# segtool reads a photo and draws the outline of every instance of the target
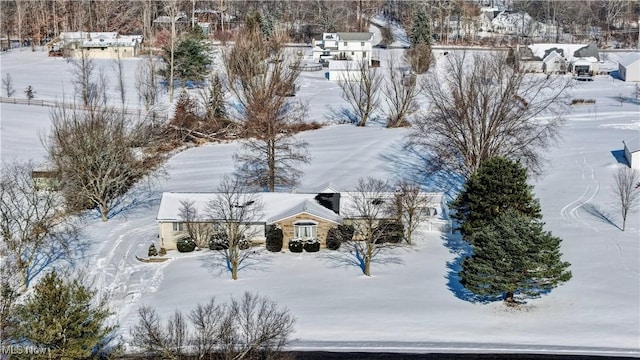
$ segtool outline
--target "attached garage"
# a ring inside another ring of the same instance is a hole
[[[640,82],[640,53],[632,53],[625,56],[620,60],[619,65],[619,78],[625,81],[636,82]]]

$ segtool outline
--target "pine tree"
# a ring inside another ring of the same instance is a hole
[[[531,298],[538,297],[570,279],[569,263],[561,261],[561,254],[559,250],[561,239],[542,229],[544,224],[537,220],[513,210],[508,210],[487,225],[475,231],[470,238],[473,245],[473,256],[464,260],[460,274],[461,283],[465,288],[478,295],[495,297],[503,296],[504,301],[514,303],[516,294],[522,298]]]
[[[431,46],[432,41],[431,36],[429,20],[424,9],[420,9],[416,13],[414,18],[410,36],[411,48],[407,51],[405,56],[413,71],[419,74],[422,74],[428,71],[433,62],[433,58]]]
[[[481,228],[506,211],[513,210],[535,219],[541,219],[541,212],[538,200],[533,197],[532,191],[533,187],[527,184],[527,170],[519,163],[500,157],[495,157],[483,163],[475,174],[467,181],[463,190],[449,207],[456,212],[452,217],[460,222],[460,229],[463,237],[473,244],[470,236],[477,229]]]
[[[10,334],[12,339],[24,339],[31,345],[38,348],[46,348],[49,352],[43,352],[41,359],[86,359],[99,358],[104,355],[100,349],[104,349],[115,327],[105,325],[107,318],[112,314],[108,309],[105,299],[95,300],[96,292],[85,287],[76,280],[65,280],[55,272],[50,272],[34,288],[34,290],[22,305],[18,306],[16,313],[17,329],[15,334]],[[39,358],[30,355],[24,358]]]
[[[424,44],[431,45],[431,36],[430,25],[428,17],[424,9],[421,9],[416,12],[413,22],[410,39],[412,46],[420,44]]]
[[[200,27],[196,27],[181,39],[176,45],[174,51],[174,77],[180,80],[183,88],[187,81],[193,81],[200,82],[204,80],[209,72],[208,68],[211,63],[211,59],[209,55],[209,47],[207,43]],[[166,64],[170,64],[170,59],[171,49],[167,46],[164,50],[163,60]],[[161,73],[165,78],[169,77],[168,65]]]

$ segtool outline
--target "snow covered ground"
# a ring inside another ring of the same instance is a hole
[[[86,261],[90,278],[102,294],[108,294],[125,339],[136,320],[136,309],[143,304],[155,306],[163,315],[178,309],[186,311],[214,296],[222,301],[246,291],[260,292],[287,307],[297,318],[294,349],[377,351],[497,351],[607,354],[640,356],[640,219],[637,212],[631,215],[624,233],[606,219],[619,223],[610,189],[618,164],[614,153],[622,149],[622,142],[640,131],[640,104],[632,98],[633,86],[608,77],[596,77],[593,82],[576,83],[572,98],[596,99],[596,104],[576,106],[568,118],[561,142],[546,154],[549,161],[545,174],[533,180],[536,195],[540,198],[547,229],[563,239],[564,259],[572,263],[573,279],[542,298],[530,301],[524,309],[515,311],[499,303],[483,304],[468,302],[455,277],[457,262],[465,250],[458,237],[422,231],[415,246],[396,253],[402,264],[373,264],[371,278],[364,277],[356,267],[345,267],[326,256],[328,252],[293,254],[259,252],[257,264],[241,271],[236,282],[218,268],[214,255],[209,250],[187,254],[168,253],[170,260],[163,263],[140,263],[134,255],[144,256],[150,243],[157,242],[156,213],[161,191],[208,191],[214,189],[221,175],[233,170],[232,155],[239,147],[236,143],[208,145],[186,150],[172,157],[166,167],[168,176],[158,183],[149,207],[139,207],[103,223],[96,216],[88,218],[84,233],[93,245]],[[315,187],[331,180],[339,188],[350,188],[360,176],[396,177],[396,160],[404,159],[400,149],[408,129],[388,130],[373,124],[365,128],[337,124],[299,135],[310,143],[311,164],[304,166],[301,188]],[[33,85],[37,99],[58,99],[73,97],[68,65],[62,59],[48,58],[44,52],[23,51],[0,54],[0,73],[13,75],[18,98],[27,85]],[[2,104],[0,109],[1,157],[3,161],[33,159],[41,163],[45,155],[40,139],[49,127],[48,107]],[[309,120],[328,122],[330,108],[339,108],[343,104],[338,86],[325,80],[322,73],[303,73],[299,97],[309,101]],[[127,60],[127,92],[131,107],[139,106],[133,82],[136,60]],[[109,72],[111,64],[105,59],[97,62]],[[630,98],[619,103],[619,95]]]

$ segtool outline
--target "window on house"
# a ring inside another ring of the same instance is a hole
[[[294,224],[294,238],[308,239],[315,238],[317,237],[317,224],[314,222],[298,222]]]
[[[352,50],[351,54],[353,57],[355,55],[353,51]]]
[[[367,54],[364,50],[362,53],[362,57],[365,58],[367,57]]]
[[[343,45],[344,43],[344,46],[347,46],[348,45],[347,41],[344,41]]]
[[[361,42],[361,46],[364,47],[365,46],[365,42]]]
[[[183,223],[175,222],[173,224],[173,231],[184,231],[184,225]]]

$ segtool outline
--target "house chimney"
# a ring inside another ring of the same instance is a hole
[[[334,212],[339,215],[340,213],[340,193],[320,193],[313,198],[321,205],[326,208]]]

